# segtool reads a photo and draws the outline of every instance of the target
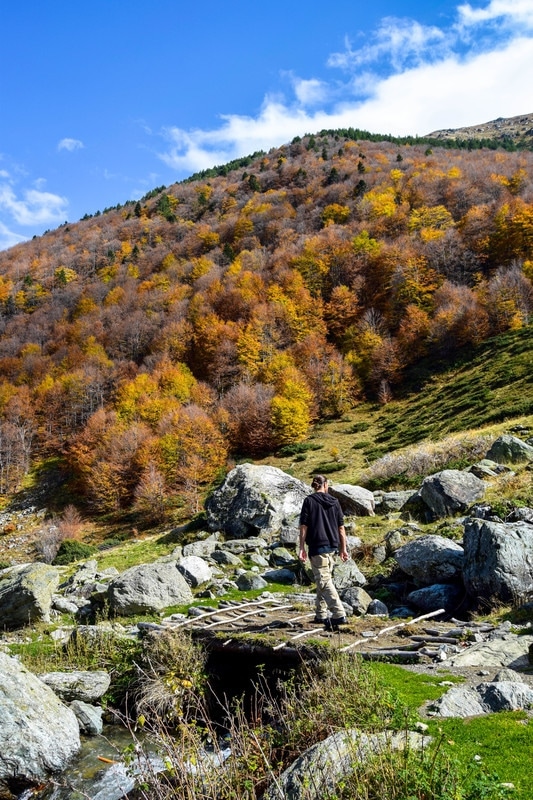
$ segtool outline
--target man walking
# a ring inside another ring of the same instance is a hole
[[[308,558],[305,547],[307,543],[312,571],[317,585],[315,622],[325,624],[327,630],[336,630],[342,624],[346,623],[345,611],[333,582],[332,573],[334,562],[334,556],[337,551],[344,562],[350,558],[347,551],[343,512],[337,499],[328,494],[328,480],[322,475],[315,475],[311,485],[315,492],[304,499],[300,515],[299,559],[303,562]],[[328,609],[332,617],[327,618]]]

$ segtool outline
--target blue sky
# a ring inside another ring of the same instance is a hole
[[[142,196],[157,185],[168,185],[200,169],[289,141],[295,136],[327,127],[357,127],[379,133],[423,135],[440,128],[463,126],[533,112],[533,0],[474,0],[467,2],[396,0],[351,0],[291,2],[275,0],[262,4],[233,0],[186,3],[181,0],[92,0],[91,4],[60,0],[30,0],[20,3],[5,1],[0,12],[0,249],[109,206]]]

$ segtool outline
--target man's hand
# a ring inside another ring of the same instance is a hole
[[[345,550],[341,550],[340,553],[340,557],[343,562],[346,562],[350,557],[347,551]]]
[[[301,548],[299,552],[299,559],[303,562],[305,562],[307,559],[307,554],[305,549],[303,548]]]

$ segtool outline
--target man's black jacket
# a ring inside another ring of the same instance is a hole
[[[310,557],[322,553],[337,551],[340,543],[339,534],[339,527],[345,523],[342,510],[338,500],[325,492],[316,492],[304,499],[300,515],[299,523],[307,527],[306,541]]]

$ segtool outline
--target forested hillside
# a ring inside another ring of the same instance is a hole
[[[14,491],[33,462],[59,456],[80,492],[95,511],[112,511],[131,507],[163,517],[171,498],[196,509],[203,490],[217,476],[231,454],[258,456],[305,438],[314,420],[338,417],[367,397],[387,403],[401,387],[407,369],[422,358],[450,358],[461,348],[530,323],[533,306],[533,153],[486,149],[456,149],[359,137],[352,131],[335,131],[294,140],[291,144],[208,172],[192,180],[155,190],[140,201],[97,213],[0,254],[0,493]]]

